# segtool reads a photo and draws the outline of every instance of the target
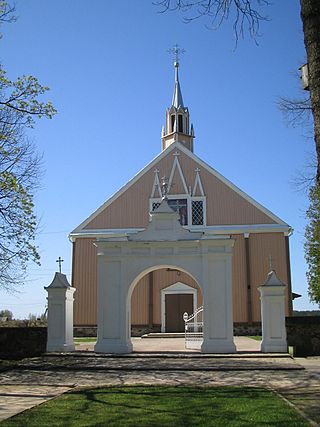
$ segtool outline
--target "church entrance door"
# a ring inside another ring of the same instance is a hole
[[[184,332],[184,328],[183,312],[193,313],[194,309],[193,304],[193,294],[166,294],[165,297],[165,315],[166,319],[165,322],[166,328],[166,332]]]

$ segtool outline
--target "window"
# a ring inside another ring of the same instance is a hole
[[[194,200],[196,201],[192,201],[192,225],[203,225],[204,223],[203,215],[204,211],[203,206],[203,201],[199,200]]]
[[[183,117],[180,113],[178,116],[178,132],[183,132]]]
[[[172,199],[167,199],[168,204],[173,210],[179,214],[179,221],[182,226],[205,226],[205,210],[206,208],[205,197],[188,197],[190,198]],[[159,207],[161,203],[161,199],[157,198],[158,199],[150,199],[152,212],[154,211]]]
[[[171,118],[171,132],[174,132],[175,122],[175,115],[172,115]]]
[[[183,225],[188,225],[188,214],[187,203],[187,199],[168,199],[168,204],[174,211],[179,213],[180,219],[180,224]]]
[[[152,211],[154,211],[160,206],[161,202],[153,202],[152,205]]]

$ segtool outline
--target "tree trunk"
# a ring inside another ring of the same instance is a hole
[[[314,137],[316,149],[317,163],[317,170],[316,179],[318,184],[320,184],[320,0],[300,0],[301,10],[301,17],[303,25],[304,40],[307,56],[309,75],[309,85],[314,123]]]

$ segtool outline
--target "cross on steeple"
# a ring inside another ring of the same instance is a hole
[[[64,263],[64,261],[59,255],[59,257],[56,261],[58,264],[59,262],[59,273],[61,273],[61,265],[63,261]]]
[[[173,48],[168,49],[168,53],[172,54],[174,58],[176,64],[179,64],[180,56],[181,54],[185,53],[185,49],[181,48],[180,48],[178,44],[175,44],[173,47]]]

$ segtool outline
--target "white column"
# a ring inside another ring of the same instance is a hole
[[[53,351],[62,352],[74,351],[75,349],[73,338],[73,295],[76,289],[71,287],[65,275],[61,273],[56,273],[52,283],[47,287],[45,287],[48,293],[48,316],[47,339],[47,351],[49,352]]]
[[[203,266],[204,272],[203,295],[204,303],[203,320],[204,324],[203,343],[201,347],[201,351],[207,353],[233,353],[237,351],[233,339],[233,318],[232,297],[231,254],[208,259]]]
[[[128,353],[132,352],[132,344],[130,338],[128,317],[126,299],[127,287],[125,283],[126,278],[122,260],[108,260],[106,256],[98,253],[98,295],[97,308],[98,312],[97,321],[97,341],[95,347],[95,352],[104,353]]]
[[[279,280],[274,271],[271,271],[268,275],[265,283],[258,288],[261,296],[261,311],[262,333],[261,352],[267,353],[282,352],[286,353],[288,350],[286,335],[285,318],[285,291],[286,285]]]

